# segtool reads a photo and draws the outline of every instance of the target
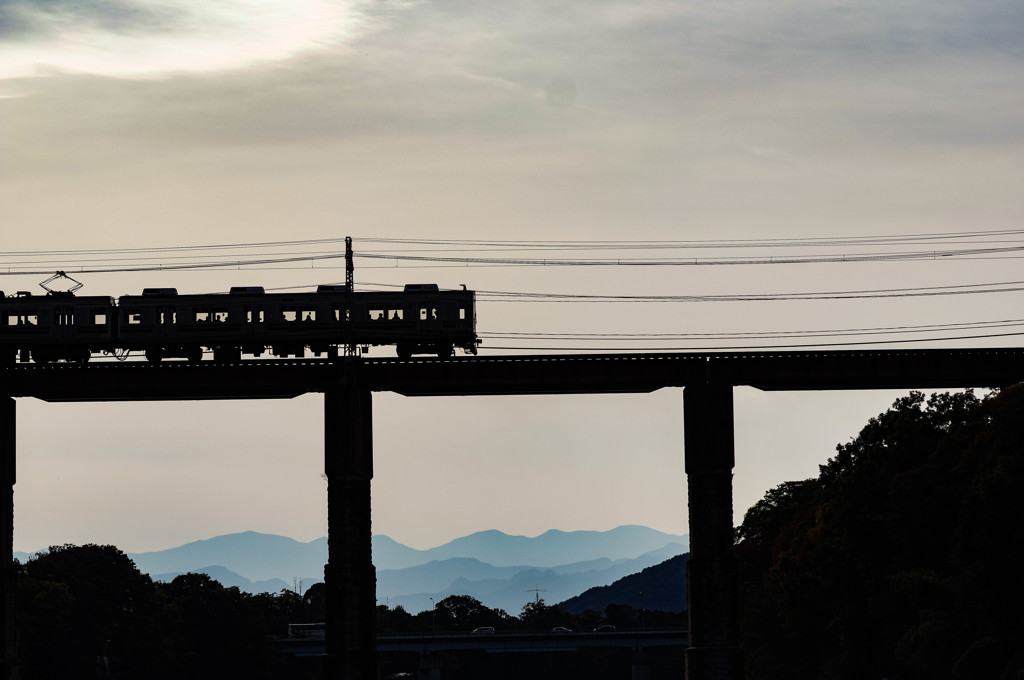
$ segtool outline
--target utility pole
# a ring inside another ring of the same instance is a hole
[[[344,352],[345,356],[354,356],[356,353],[356,346],[352,338],[352,320],[351,316],[352,304],[352,296],[354,289],[354,268],[352,242],[352,238],[346,235],[345,242],[346,249],[345,253],[346,275],[344,307],[342,311],[340,321],[343,325],[345,341]]]
[[[548,589],[540,589],[538,586],[533,589],[527,589],[526,593],[527,592],[535,592],[535,603],[539,603],[540,598],[539,597],[539,592],[546,592]]]

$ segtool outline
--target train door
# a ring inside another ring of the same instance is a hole
[[[74,307],[64,305],[53,307],[53,328],[52,339],[56,342],[64,345],[73,344],[76,340]]]
[[[160,306],[156,308],[155,320],[155,334],[163,343],[176,345],[179,341],[177,330],[177,309],[173,306]]]
[[[241,325],[242,347],[244,352],[258,356],[262,354],[266,344],[266,320],[267,316],[264,304],[260,303],[246,303],[241,306]]]
[[[440,305],[435,301],[422,300],[419,304],[419,330],[434,334],[441,330],[441,320],[439,310]]]

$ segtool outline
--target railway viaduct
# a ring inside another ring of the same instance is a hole
[[[0,514],[8,518],[0,522],[0,639],[3,657],[0,680],[10,677],[15,660],[13,612],[13,486],[15,482],[16,397],[32,397],[48,401],[92,401],[290,398],[309,393],[324,393],[325,467],[328,480],[329,553],[325,573],[328,601],[325,677],[364,680],[375,678],[375,572],[371,557],[370,484],[373,473],[371,393],[388,390],[408,396],[606,393],[644,393],[668,387],[683,388],[684,448],[691,555],[688,570],[689,645],[684,676],[690,680],[741,678],[742,672],[738,641],[737,583],[732,556],[732,472],[734,465],[733,387],[750,386],[765,390],[926,389],[1005,386],[1024,380],[1024,348],[875,351],[669,354],[535,355],[406,360],[349,358],[332,361],[248,361],[214,364],[118,362],[8,366],[0,369]]]

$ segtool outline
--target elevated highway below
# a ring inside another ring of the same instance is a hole
[[[589,647],[621,647],[629,649],[641,649],[668,646],[685,647],[687,643],[687,634],[685,630],[635,630],[637,631],[538,633],[497,633],[484,635],[465,633],[411,634],[403,635],[377,635],[376,647],[379,652],[411,652],[424,654],[452,651],[514,652],[519,653],[562,651],[572,651]],[[315,639],[282,636],[274,639],[275,648],[279,653],[299,656],[318,656],[324,653],[324,639]]]

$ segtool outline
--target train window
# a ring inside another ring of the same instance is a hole
[[[404,313],[402,309],[395,309],[390,311],[390,320],[404,320]]]
[[[193,320],[196,322],[208,322],[210,319],[210,313],[208,309],[202,308],[193,309]]]
[[[372,320],[382,320],[386,318],[385,310],[381,309],[369,309],[369,318]]]
[[[94,325],[106,325],[106,315],[105,311],[96,310],[92,310],[90,314],[91,318],[91,323]]]
[[[126,309],[127,323],[130,325],[137,325],[142,323],[140,310],[136,309]]]
[[[300,319],[304,321],[316,321],[316,310],[311,307],[304,307],[300,309]]]
[[[166,310],[162,308],[159,311],[159,321],[161,325],[170,324],[172,325],[177,323],[176,314],[176,310]]]
[[[6,325],[11,326],[38,325],[38,314],[31,312],[25,313],[11,312],[6,315]]]
[[[228,319],[228,312],[226,308],[214,308],[212,315],[212,320],[219,323],[222,322],[226,322]]]
[[[293,322],[299,319],[297,308],[292,306],[282,306],[280,314],[281,314],[281,319],[287,322]]]
[[[461,306],[460,305],[459,312],[459,319],[461,320],[465,320],[466,318],[466,308]]]
[[[264,323],[264,310],[262,306],[250,306],[246,308],[246,319],[247,323]]]
[[[427,314],[428,311],[426,307],[420,307],[419,314],[420,321],[426,321],[428,317]]]

